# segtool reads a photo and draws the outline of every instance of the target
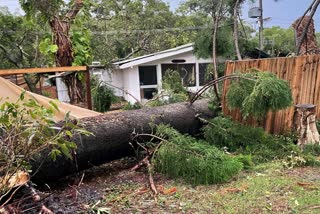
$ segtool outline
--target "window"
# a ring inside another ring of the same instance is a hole
[[[153,98],[155,94],[156,95],[158,91],[156,88],[142,88],[140,89],[141,99],[145,99],[149,100]]]
[[[213,64],[209,63],[200,63],[199,66],[199,85],[202,86],[206,84],[207,83],[212,80],[212,75],[208,70],[209,66]]]
[[[140,93],[142,101],[144,100],[148,100],[152,99],[155,94],[157,94],[157,70],[156,66],[140,66],[139,69],[139,73],[140,89]]]
[[[157,75],[156,66],[140,66],[139,69],[139,73],[140,85],[157,85]]]
[[[187,87],[191,87],[196,86],[196,77],[195,64],[163,64],[161,65],[162,73],[162,77],[164,77],[165,73],[169,70],[173,70],[178,71],[183,82],[183,85]]]

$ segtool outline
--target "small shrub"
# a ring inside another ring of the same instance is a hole
[[[116,101],[117,99],[117,98],[114,94],[113,90],[107,86],[102,83],[100,83],[98,84],[92,88],[93,101],[94,109],[99,112],[104,112],[108,111],[112,103]]]
[[[254,163],[251,155],[245,155],[241,154],[236,156],[237,160],[243,164],[243,168],[247,170],[251,169],[253,168],[255,164]]]
[[[295,168],[293,167],[298,167],[306,165],[306,161],[307,162],[304,157],[300,156],[299,153],[295,152],[291,152],[291,154],[287,156],[285,160],[283,162],[284,167],[290,169]]]
[[[20,172],[30,172],[31,170],[30,160],[37,158],[40,154],[44,155],[48,155],[55,161],[58,156],[63,155],[71,159],[72,159],[72,151],[76,148],[76,144],[70,140],[76,134],[83,134],[88,135],[90,133],[80,128],[75,122],[69,119],[69,114],[66,115],[65,120],[60,122],[58,127],[53,117],[53,116],[58,109],[58,107],[54,102],[50,102],[50,106],[46,108],[40,105],[34,99],[24,100],[24,93],[22,93],[17,101],[13,103],[4,101],[0,106],[0,202],[1,200],[1,196],[10,191],[10,180]]]
[[[168,140],[166,142],[162,142],[163,144],[155,154],[154,162],[156,170],[173,178],[182,178],[188,182],[195,185],[202,184],[211,184],[225,182],[229,180],[240,171],[243,167],[242,163],[235,157],[225,154],[224,152],[202,140],[197,140],[190,136],[181,134],[172,128],[164,125],[159,125],[157,128],[157,135]]]

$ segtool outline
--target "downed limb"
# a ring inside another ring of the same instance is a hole
[[[228,88],[226,96],[227,105],[229,109],[239,109],[243,117],[253,116],[255,118],[263,118],[270,111],[275,111],[287,108],[292,105],[293,100],[290,85],[284,80],[280,79],[274,74],[270,72],[264,72],[254,69],[249,73],[235,74],[224,76],[210,82],[200,89],[190,101],[191,104],[200,97],[207,90],[217,82],[228,80],[234,80]]]

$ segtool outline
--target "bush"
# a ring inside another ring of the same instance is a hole
[[[235,157],[225,154],[224,152],[202,140],[197,140],[190,136],[181,134],[174,129],[164,125],[159,125],[157,128],[157,135],[168,140],[163,142],[161,146],[155,154],[154,160],[155,168],[156,170],[173,178],[182,178],[188,182],[195,185],[202,184],[211,184],[225,182],[229,180],[240,171],[243,167],[242,163]]]
[[[95,110],[99,112],[105,112],[109,110],[112,103],[118,100],[114,93],[112,89],[102,83],[100,83],[98,84],[92,88],[93,101],[94,109]]]
[[[54,113],[59,110],[55,103],[51,102],[48,108],[41,106],[34,100],[24,100],[24,93],[22,93],[18,101],[14,103],[6,102],[4,101],[0,106],[0,196],[9,191],[13,187],[10,183],[10,180],[20,172],[24,172],[26,173],[31,171],[30,160],[40,155],[46,155],[42,152],[48,152],[50,156],[53,160],[56,160],[57,156],[64,155],[72,160],[71,152],[76,148],[76,144],[71,141],[74,134],[89,134],[88,132],[78,127],[75,122],[69,119],[69,114],[66,115],[65,120],[61,122],[59,126],[56,125],[56,122],[53,118]]]

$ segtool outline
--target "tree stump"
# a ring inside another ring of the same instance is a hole
[[[312,104],[299,104],[295,106],[294,119],[293,123],[293,127],[296,132],[298,135],[298,146],[302,147],[302,148],[307,144],[319,144],[320,140],[319,137],[319,133],[316,126],[316,106]]]

